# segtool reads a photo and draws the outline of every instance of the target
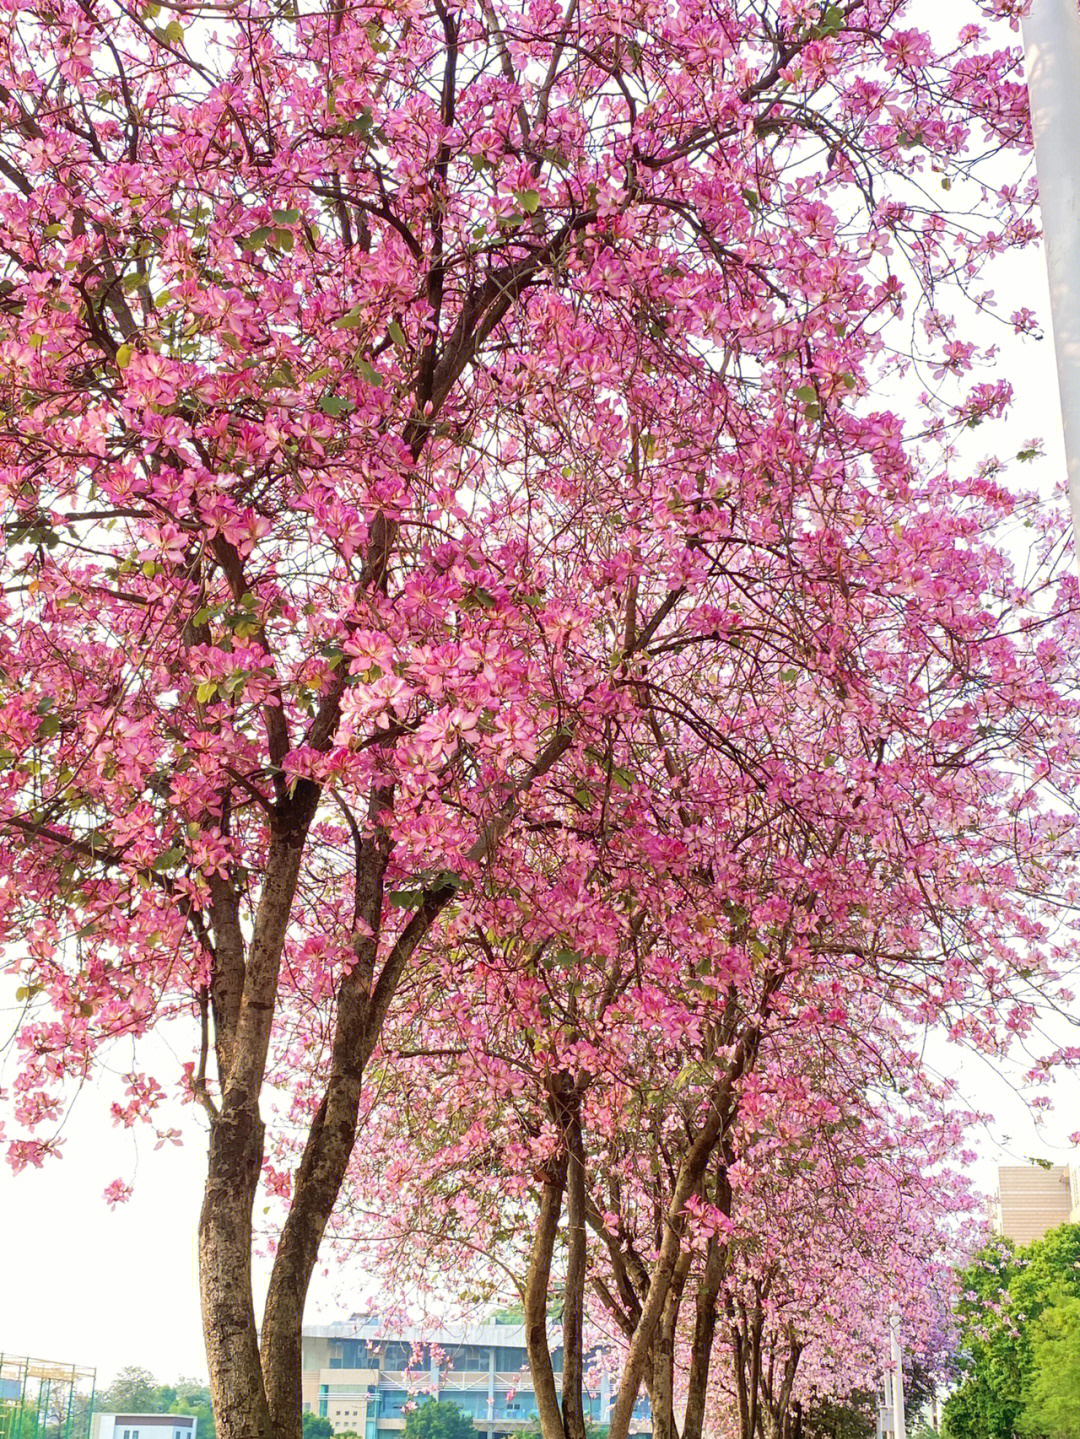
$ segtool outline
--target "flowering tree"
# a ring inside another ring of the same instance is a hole
[[[794,1165],[757,1168],[743,1194],[744,1205],[731,1239],[731,1262],[726,1276],[718,1389],[727,1392],[743,1439],[762,1433],[777,1439],[798,1435],[816,1396],[844,1400],[878,1388],[889,1351],[889,1326],[893,1315],[900,1325],[905,1351],[924,1376],[941,1375],[951,1339],[948,1307],[956,1289],[954,1263],[968,1255],[982,1225],[962,1219],[975,1206],[958,1175],[944,1167],[954,1154],[955,1124],[946,1117],[879,1115],[836,1124],[813,1156],[804,1149]]]
[[[791,1404],[815,1392],[843,1396],[873,1381],[888,1345],[885,1325],[891,1304],[903,1307],[906,1335],[939,1342],[956,1226],[972,1203],[964,1185],[942,1168],[961,1142],[961,1118],[949,1113],[878,1005],[855,1004],[821,974],[819,953],[809,975],[789,966],[757,1010],[736,942],[698,942],[693,962],[653,943],[646,923],[621,981],[608,954],[589,964],[561,949],[559,963],[515,961],[504,968],[492,945],[475,975],[458,955],[456,978],[492,999],[509,979],[514,996],[501,1015],[466,1010],[446,973],[440,1031],[415,1049],[394,1038],[401,1073],[383,1081],[391,1100],[367,1115],[367,1132],[385,1136],[353,1168],[362,1193],[360,1243],[370,1273],[374,1236],[383,1232],[383,1263],[395,1272],[427,1269],[445,1299],[450,1273],[475,1298],[478,1286],[516,1287],[523,1303],[532,1372],[544,1437],[570,1430],[582,1404],[590,1346],[620,1358],[611,1431],[624,1434],[640,1382],[648,1388],[653,1433],[684,1437],[714,1431],[719,1398],[743,1380],[741,1423],[752,1437],[769,1411],[781,1432]],[[558,1295],[564,1365],[558,1394],[548,1342],[552,1290]],[[407,1143],[385,1164],[402,1109],[407,1115]],[[762,1364],[763,1346],[792,1346],[781,1364]],[[668,938],[676,922],[653,897],[651,909]],[[591,996],[607,997],[599,1024],[586,1011]],[[594,938],[614,931],[589,914],[586,922]],[[897,1113],[872,1097],[892,1091]],[[826,1022],[819,1005],[832,992],[832,1013]],[[546,927],[554,914],[543,905],[534,911]]]
[[[1021,191],[970,188],[974,150],[1023,144],[1025,119],[1014,54],[969,25],[942,55],[890,3],[618,5],[278,4],[39,0],[4,10],[0,47],[1,477],[7,509],[1,630],[0,924],[24,1002],[8,1157],[19,1167],[50,1154],[64,1085],[86,1079],[102,1046],[180,1015],[198,1024],[183,1086],[207,1116],[209,1161],[199,1240],[203,1309],[217,1422],[223,1437],[299,1434],[302,1301],[354,1147],[364,1076],[392,1005],[420,992],[427,954],[491,925],[540,835],[569,862],[582,814],[589,846],[665,781],[678,793],[734,751],[733,781],[787,812],[795,784],[833,798],[876,854],[871,889],[899,864],[901,893],[956,881],[997,920],[985,976],[996,995],[1015,961],[1018,929],[1038,952],[1045,934],[1020,899],[1070,842],[1037,782],[1070,745],[1062,643],[1021,630],[1037,614],[984,533],[1015,506],[991,472],[961,486],[912,460],[899,423],[864,398],[896,353],[882,334],[910,286],[937,374],[962,376],[978,356],[951,328],[937,292],[952,277],[973,285],[983,257],[1031,236]],[[251,1292],[252,1207],[266,1157],[263,1097],[272,1065],[313,1073],[295,1171],[271,1178],[286,1204],[260,1333]],[[957,779],[924,815],[910,868],[875,836],[880,818],[922,781],[896,737],[928,722]],[[936,435],[1001,410],[1008,386],[976,383],[944,399],[928,420]],[[829,698],[819,768],[793,770],[781,741],[816,693]],[[654,856],[680,849],[720,790],[655,811]],[[162,1085],[136,1071],[119,1121],[153,1118]],[[962,213],[926,212],[918,185],[934,171],[956,187]],[[871,950],[882,967],[923,937],[885,924]],[[929,1004],[963,990],[945,933]],[[1040,625],[1055,607],[1050,569],[1038,575]],[[938,832],[970,836],[962,864]],[[730,909],[722,869],[707,879]]]

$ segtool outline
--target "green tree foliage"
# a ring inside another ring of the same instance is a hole
[[[36,1399],[0,1401],[0,1439],[87,1439],[90,1430],[91,1412],[90,1395],[78,1393],[69,1396],[63,1386],[57,1386]]]
[[[36,1406],[18,1401],[0,1402],[0,1439],[39,1439],[40,1429],[38,1412]]]
[[[208,1385],[200,1380],[180,1377],[172,1384],[159,1384],[150,1372],[137,1366],[127,1366],[119,1372],[113,1382],[98,1398],[95,1406],[99,1411],[116,1413],[167,1414],[194,1416],[197,1420],[197,1439],[216,1439],[216,1428]],[[333,1432],[328,1425],[325,1439]]]
[[[406,1439],[477,1439],[477,1432],[472,1419],[461,1411],[457,1404],[450,1401],[439,1401],[428,1399],[406,1414],[405,1431]]]
[[[333,1433],[332,1423],[327,1417],[305,1412],[302,1417],[302,1439],[332,1439]]]
[[[125,1366],[119,1372],[111,1385],[100,1397],[98,1407],[106,1412],[115,1413],[150,1413],[167,1412],[171,1398],[162,1405],[161,1392],[164,1387],[158,1385],[153,1375],[147,1370],[138,1366]]]
[[[1030,1339],[1032,1366],[1025,1405],[1018,1427],[1021,1433],[1046,1439],[1075,1439],[1080,1433],[1080,1297],[1065,1292],[1053,1305],[1045,1309],[1033,1325]]]
[[[216,1427],[208,1384],[191,1379],[180,1378],[172,1388],[173,1398],[164,1411],[180,1415],[194,1415],[197,1420],[197,1439],[216,1439]],[[169,1386],[161,1386],[165,1389]]]
[[[1053,1311],[1080,1298],[1080,1224],[1061,1226],[1026,1248],[1015,1249],[1009,1241],[998,1239],[982,1251],[961,1277],[961,1297],[957,1306],[962,1336],[956,1365],[958,1386],[943,1408],[944,1439],[1011,1439],[1020,1434],[1049,1439],[1080,1434],[1078,1425],[1062,1431],[1043,1426],[1060,1410],[1052,1386],[1055,1345],[1063,1342]],[[1068,1395],[1063,1388],[1059,1403],[1066,1404]]]

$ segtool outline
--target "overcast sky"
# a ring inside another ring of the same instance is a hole
[[[109,1093],[81,1095],[67,1126],[63,1160],[14,1177],[0,1162],[0,1216],[4,1241],[0,1261],[0,1350],[96,1366],[102,1385],[127,1363],[144,1366],[161,1379],[205,1375],[198,1307],[195,1243],[204,1155],[197,1117],[184,1110],[185,1147],[153,1151],[153,1139],[112,1128],[107,1112],[117,1079],[102,1080]],[[992,1113],[996,1121],[976,1138],[981,1153],[975,1176],[988,1195],[995,1189],[995,1164],[1041,1156],[1060,1162],[1070,1157],[1066,1136],[1080,1125],[1080,1077],[1062,1076],[1054,1088],[1056,1111],[1037,1132],[1022,1096],[984,1060],[935,1041],[927,1049],[933,1066],[958,1078],[962,1098],[975,1109]],[[1034,435],[1045,439],[1046,458],[1038,463],[1039,480],[1049,489],[1064,467],[1051,340],[1008,343],[1003,331],[1004,371],[1016,387],[1017,403],[1008,422],[974,431],[972,455],[1016,453]],[[1049,316],[1041,255],[1033,254],[1001,263],[993,276],[1004,315],[1025,304]],[[308,1318],[323,1322],[350,1311],[361,1301],[361,1278],[330,1275],[315,1279]],[[178,1064],[158,1039],[160,1069],[143,1052],[140,1064],[170,1089]],[[106,1185],[118,1177],[135,1184],[131,1201],[111,1212],[101,1197]],[[10,1033],[12,988],[0,978],[0,1046]],[[11,1077],[0,1064],[0,1080]]]

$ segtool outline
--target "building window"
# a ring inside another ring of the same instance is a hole
[[[486,1346],[465,1344],[457,1347],[451,1351],[450,1362],[450,1367],[457,1372],[487,1372],[490,1362],[490,1348]]]
[[[405,1370],[411,1366],[413,1347],[411,1343],[404,1341],[390,1341],[385,1344],[382,1356],[382,1366],[391,1370]]]
[[[501,1373],[516,1373],[525,1367],[527,1360],[525,1347],[500,1346],[497,1350],[496,1359],[496,1370]]]
[[[340,1369],[355,1369],[373,1367],[367,1343],[361,1339],[331,1340],[330,1349],[329,1367]]]

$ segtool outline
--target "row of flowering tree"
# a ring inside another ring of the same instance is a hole
[[[531,1248],[530,1347],[547,1435],[556,1427],[541,1318],[565,1212],[570,1273],[581,1275],[589,1229],[610,1257],[612,1312],[627,1341],[612,1430],[624,1434],[641,1383],[665,1384],[657,1346],[685,1324],[691,1201],[724,1214],[726,1177],[765,1039],[778,1029],[809,1054],[862,1035],[883,1055],[891,1025],[948,1018],[956,1034],[992,1047],[1024,1027],[1069,935],[1054,924],[1073,883],[1074,630],[1057,529],[990,464],[970,473],[949,457],[952,433],[1002,412],[1009,385],[967,375],[984,358],[950,316],[950,291],[987,308],[982,262],[1034,234],[1020,163],[1027,123],[1016,52],[975,10],[942,42],[910,26],[895,0],[639,3],[473,0],[31,0],[0,11],[0,468],[5,539],[0,617],[0,928],[20,1007],[7,1155],[17,1168],[57,1153],[63,1107],[112,1045],[169,1025],[193,1033],[182,1075],[131,1074],[122,1121],[158,1120],[163,1093],[178,1082],[203,1115],[209,1165],[198,1233],[203,1313],[216,1420],[223,1439],[296,1439],[300,1427],[300,1320],[324,1233],[350,1189],[370,1065],[426,1064],[427,1093],[440,1047],[463,1048],[500,1125],[518,1066],[528,1093],[506,1181],[513,1193],[523,1145],[541,1178],[522,1206]],[[252,1290],[253,1211],[264,1176],[283,1199],[268,1297],[257,1315]],[[653,1245],[632,1259],[615,1191],[636,1195],[641,1166],[655,1166]],[[889,377],[919,406],[907,425],[872,393]],[[1000,533],[1030,521],[1031,563],[1017,573]],[[597,1123],[612,1157],[600,1191],[585,1177]],[[268,1092],[292,1088],[280,1163]],[[566,1308],[568,1363],[581,1365],[583,1307]],[[382,1163],[411,1142],[404,1100]],[[558,1422],[582,1439],[571,1381]]]
[[[524,1310],[529,1359],[545,1439],[578,1432],[603,1365],[613,1369],[612,1429],[628,1434],[639,1386],[649,1394],[652,1433],[684,1439],[709,1434],[786,1435],[815,1397],[839,1398],[873,1389],[881,1374],[894,1315],[924,1373],[939,1373],[948,1342],[952,1267],[980,1226],[961,1174],[965,1120],[926,1074],[884,1001],[854,1002],[819,972],[788,970],[766,1000],[739,988],[745,959],[708,924],[692,923],[694,959],[650,952],[643,929],[633,936],[622,976],[612,953],[592,965],[565,948],[550,963],[497,965],[490,935],[475,969],[461,952],[433,985],[444,997],[391,1030],[335,1237],[371,1270],[423,1278],[435,1304],[516,1295]],[[593,940],[615,931],[578,903]],[[711,992],[718,954],[723,956],[724,996]],[[601,1022],[586,1016],[589,997],[600,999]]]

